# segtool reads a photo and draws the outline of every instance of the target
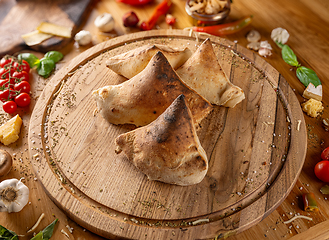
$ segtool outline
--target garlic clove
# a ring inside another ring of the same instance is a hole
[[[109,32],[113,30],[114,28],[115,23],[114,19],[111,14],[107,13],[104,13],[104,14],[97,16],[94,22],[95,25],[100,31],[105,32]]]
[[[74,38],[74,39],[78,44],[84,46],[82,45],[87,45],[91,43],[92,39],[91,33],[89,31],[85,30],[82,30],[76,34]]]
[[[0,183],[0,212],[8,212],[8,213],[21,211],[28,202],[29,198],[29,190],[27,186],[19,180],[15,179],[7,179],[9,180],[5,180]]]

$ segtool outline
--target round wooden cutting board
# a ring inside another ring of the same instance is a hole
[[[230,81],[244,90],[246,98],[234,108],[214,107],[214,111],[202,122],[198,135],[201,143],[207,154],[209,162],[208,173],[201,183],[186,187],[151,181],[128,161],[124,154],[116,154],[114,140],[119,134],[132,130],[134,126],[124,125],[118,126],[108,123],[96,110],[96,103],[91,96],[92,91],[107,85],[118,84],[126,80],[106,67],[106,60],[110,57],[146,44],[163,44],[175,47],[187,46],[193,53],[204,40],[205,36],[197,36],[183,30],[155,30],[118,37],[94,46],[71,61],[56,74],[45,88],[33,111],[29,133],[30,154],[34,170],[50,198],[71,218],[85,228],[95,233],[108,238],[155,239],[206,239],[226,236],[240,232],[256,224],[272,212],[286,197],[295,183],[304,163],[307,141],[305,124],[300,105],[294,93],[284,78],[271,66],[255,53],[227,40],[215,37],[210,37],[219,62]]]

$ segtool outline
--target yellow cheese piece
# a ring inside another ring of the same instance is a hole
[[[19,135],[22,123],[22,120],[18,114],[16,116],[11,119],[7,122],[0,126],[0,140],[4,145],[8,145],[16,141],[19,137]]]
[[[319,113],[321,113],[323,111],[324,107],[322,106],[322,102],[311,98],[306,102],[302,104],[302,107],[303,111],[307,113],[307,115],[311,116],[312,117],[317,117]]]
[[[29,46],[31,46],[39,44],[44,41],[52,37],[53,35],[51,34],[43,33],[37,30],[32,32],[31,32],[21,36],[26,44]]]
[[[38,25],[37,30],[44,33],[51,34],[57,36],[68,38],[71,38],[71,35],[72,29],[68,27],[61,26],[56,24],[45,22],[41,22],[39,26]]]
[[[304,90],[303,94],[303,98],[304,97],[308,99],[310,99],[312,98],[319,101],[322,101],[322,85],[318,85],[316,88],[312,83],[309,83],[308,87]]]

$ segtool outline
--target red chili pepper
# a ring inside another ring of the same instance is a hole
[[[198,27],[192,27],[192,30],[198,32],[203,32],[218,36],[221,36],[235,33],[246,27],[250,24],[252,20],[252,16],[248,16],[234,22],[233,22],[222,24],[212,26]]]
[[[139,6],[147,4],[153,1],[154,0],[117,0],[115,1],[119,2],[135,6]]]
[[[310,212],[317,212],[319,211],[316,200],[314,195],[315,194],[311,192],[309,193],[303,194],[303,200],[304,206],[304,210]]]
[[[170,0],[163,0],[156,8],[151,16],[148,21],[144,22],[143,21],[140,27],[143,30],[151,30],[155,25],[160,16],[165,15],[168,11],[170,8],[172,4],[172,1]]]

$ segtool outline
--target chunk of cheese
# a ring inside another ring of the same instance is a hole
[[[70,38],[71,38],[71,35],[72,29],[68,27],[62,26],[55,24],[47,22],[41,22],[39,26],[37,28],[38,31],[48,34],[50,34],[61,37]]]
[[[311,98],[306,102],[302,104],[302,107],[303,111],[307,113],[307,115],[311,116],[312,117],[317,117],[319,113],[321,113],[323,111],[324,107],[322,106],[322,102]]]
[[[309,84],[306,89],[305,89],[303,93],[303,97],[308,98],[306,99],[310,99],[312,98],[319,101],[322,101],[322,85],[318,85],[316,88],[312,83],[309,83]]]
[[[23,35],[21,36],[26,44],[29,46],[31,46],[39,44],[44,41],[52,37],[53,35],[51,34],[43,33],[37,30]]]
[[[8,145],[16,141],[19,137],[19,135],[22,123],[22,120],[18,114],[16,116],[11,119],[7,122],[0,126],[0,140],[4,145]]]

